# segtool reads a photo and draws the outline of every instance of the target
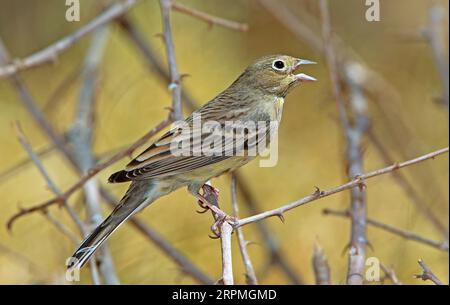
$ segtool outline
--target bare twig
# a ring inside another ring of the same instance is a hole
[[[45,48],[23,59],[16,59],[12,63],[2,67],[0,67],[0,79],[13,75],[20,71],[41,65],[49,62],[53,62],[57,59],[58,55],[72,46],[76,42],[87,34],[100,27],[103,26],[112,20],[124,14],[139,1],[137,0],[124,0],[122,1],[118,1],[90,22],[75,32],[67,36]]]
[[[317,240],[314,245],[314,250],[313,254],[312,263],[314,271],[316,283],[316,285],[331,285],[330,269],[325,253],[324,253],[322,248],[318,242]]]
[[[43,210],[42,212],[44,216],[48,221],[54,225],[54,227],[58,229],[61,233],[69,238],[75,245],[79,243],[80,242],[80,238],[73,234],[74,233],[56,218],[48,211],[47,210]]]
[[[171,0],[160,0],[161,13],[162,17],[163,27],[163,35],[166,48],[166,54],[170,73],[170,77],[171,81],[169,87],[172,93],[172,108],[171,117],[173,121],[183,120],[182,106],[181,93],[181,77],[178,71],[176,62],[174,45],[172,36],[170,16],[171,6]]]
[[[171,8],[175,11],[190,15],[203,21],[204,21],[210,25],[216,25],[235,30],[244,32],[248,30],[248,25],[246,24],[233,21],[211,15],[184,5],[178,2],[172,1]]]
[[[27,157],[22,160],[21,160],[0,172],[0,182],[1,182],[10,178],[16,173],[20,171],[23,168],[32,163],[32,160]],[[53,151],[54,147],[44,147],[44,148],[36,150],[36,155],[39,157],[43,157]]]
[[[82,76],[83,80],[79,99],[77,112],[70,135],[71,141],[74,148],[74,153],[78,165],[83,174],[87,174],[90,168],[94,165],[95,161],[92,154],[93,124],[95,120],[94,116],[95,110],[95,96],[97,91],[98,77],[98,72],[102,59],[108,35],[108,27],[104,27],[99,29],[95,32],[85,60]],[[91,227],[94,228],[101,224],[102,219],[102,215],[100,206],[98,181],[94,178],[87,181],[83,187],[85,196],[85,202],[88,220]],[[120,283],[116,274],[110,251],[105,243],[94,258],[97,263],[99,273],[107,285],[116,285]]]
[[[41,130],[45,133],[47,137],[51,139],[54,144],[61,150],[68,154],[69,150],[65,146],[65,140],[61,137],[56,132],[49,123],[42,112],[38,107],[30,93],[21,78],[17,75],[12,75],[11,82],[16,89],[19,95],[21,101],[24,106],[30,114],[34,119]],[[4,45],[2,40],[0,38],[0,65],[6,64],[10,61],[10,57],[6,48]]]
[[[49,188],[54,194],[59,196],[62,193],[53,181],[43,165],[41,161],[33,149],[22,130],[20,125],[17,121],[14,125],[14,129],[17,137],[19,141],[27,153],[30,158],[36,166],[41,174],[44,178]],[[79,230],[81,235],[84,236],[86,230],[85,225],[77,215],[67,203],[64,200],[62,203],[69,215],[77,226]],[[41,211],[45,212],[45,209]]]
[[[448,230],[444,225],[436,216],[419,194],[413,186],[406,178],[402,172],[397,171],[393,173],[393,177],[397,182],[399,186],[403,189],[405,194],[409,197],[416,207],[444,237],[448,242]],[[393,160],[388,151],[383,145],[376,135],[369,128],[368,133],[368,137],[372,143],[378,151],[382,158],[385,164],[392,164]]]
[[[404,284],[400,281],[399,281],[397,276],[394,270],[394,269],[386,267],[385,265],[381,263],[380,266],[383,271],[387,277],[391,280],[394,285],[401,285]]]
[[[368,224],[404,238],[410,240],[425,244],[445,252],[449,252],[449,245],[447,241],[437,241],[426,238],[414,233],[401,229],[395,227],[378,221],[373,219],[367,218],[367,222]],[[351,217],[351,211],[343,211],[328,209],[324,209],[323,212],[326,215],[332,215],[344,217]]]
[[[61,192],[51,179],[41,162],[32,149],[32,148],[25,136],[19,124],[16,122],[15,128],[18,138],[21,143],[45,179],[49,187],[55,194],[59,196]],[[87,230],[83,222],[79,218],[77,214],[72,210],[65,200],[62,203],[68,213],[77,225],[83,237],[87,234]],[[78,240],[74,238],[70,231],[63,225],[57,220],[53,218],[47,212],[45,208],[42,211],[50,222],[55,225],[57,229],[58,229],[70,238],[76,243],[78,243]],[[100,283],[99,278],[97,267],[95,260],[92,260],[90,266],[91,276],[93,283],[97,285]]]
[[[301,199],[272,210],[267,211],[248,217],[239,220],[234,223],[234,228],[242,226],[265,219],[270,217],[283,215],[287,211],[317,200],[355,187],[359,187],[363,182],[374,177],[390,173],[396,170],[422,162],[426,160],[433,159],[438,156],[449,152],[449,147],[448,147],[426,154],[410,160],[388,166],[377,170],[362,174],[346,183],[336,187],[324,191],[318,190],[314,193]]]
[[[367,117],[367,105],[363,90],[359,81],[360,79],[359,66],[347,66],[345,71],[348,85],[350,89],[350,110],[354,119],[349,129],[345,130],[347,140],[346,157],[348,164],[347,174],[349,178],[355,177],[364,172],[363,161],[363,146],[362,141],[367,131],[369,125],[369,121]],[[363,275],[365,267],[365,247],[367,243],[366,229],[367,207],[367,197],[365,185],[361,183],[360,187],[351,189],[351,201],[352,219],[350,248],[348,278],[348,284],[362,284]]]
[[[248,242],[246,241],[244,237],[242,228],[236,228],[236,234],[239,246],[240,251],[244,264],[246,271],[246,280],[249,285],[257,285],[258,283],[255,271],[249,255],[247,250],[247,246]],[[237,200],[236,182],[236,178],[233,173],[231,176],[231,196],[232,200],[233,216],[238,217],[238,212],[239,212]]]
[[[323,41],[315,29],[320,29],[320,22],[316,17],[304,10],[299,10],[297,15],[284,2],[271,0],[258,0],[262,5],[275,19],[300,40],[304,42],[317,51],[323,53],[327,52]],[[390,80],[384,77],[376,71],[372,70],[357,53],[340,37],[335,33],[331,36],[335,46],[335,55],[339,63],[343,66],[358,64],[364,72],[360,81],[366,91],[378,97],[381,102],[391,104],[395,101],[401,107],[399,102],[401,98],[398,92]],[[399,141],[403,138],[409,138],[413,137],[413,133],[407,127],[403,121],[402,116],[398,116],[395,112],[385,111],[384,107],[379,107],[383,112],[385,118],[385,122],[390,124],[393,136]],[[403,158],[407,158],[405,150],[401,148]],[[375,103],[376,107],[382,103]],[[445,228],[447,238],[448,240],[448,233]],[[420,146],[418,152],[423,150]],[[407,153],[412,153],[410,148]],[[423,169],[429,169],[426,165]],[[424,208],[419,210],[423,212]],[[429,175],[433,174],[429,171]]]
[[[221,243],[222,263],[222,278],[218,281],[226,285],[233,285],[234,283],[232,267],[232,256],[231,239],[231,235],[233,231],[233,228],[229,222],[223,219],[221,222],[220,216],[211,209],[211,212],[213,216],[215,221],[215,225],[219,224],[220,239]],[[216,191],[215,192],[212,187],[210,188],[203,188],[204,192],[203,196],[209,203],[218,208],[219,208],[218,195]],[[205,183],[210,186],[211,185],[209,181]]]
[[[438,285],[444,285],[442,281],[429,269],[423,261],[422,259],[419,259],[418,262],[422,269],[423,269],[423,273],[419,275],[415,275],[415,278],[422,279],[423,281],[430,280],[435,284]]]
[[[292,283],[296,285],[302,284],[302,278],[296,273],[294,268],[289,262],[282,251],[276,238],[270,230],[265,222],[257,222],[256,225],[269,252],[269,265],[275,264],[280,267],[281,270]],[[238,188],[240,190],[245,203],[249,209],[252,214],[258,214],[261,212],[256,203],[256,199],[251,191],[250,187],[246,182],[245,178],[241,176],[238,171],[233,174],[235,175]]]
[[[433,5],[429,11],[428,24],[425,30],[424,29],[423,35],[431,48],[436,67],[439,73],[443,90],[442,98],[442,104],[449,108],[449,64],[447,60],[447,56],[445,54],[446,44],[444,40],[444,36],[443,31],[444,27],[443,23],[445,16],[446,12],[444,8],[438,5]]]
[[[346,158],[348,167],[347,172],[349,178],[355,177],[363,172],[362,140],[368,127],[367,110],[366,100],[363,94],[363,90],[359,82],[361,78],[360,66],[356,64],[349,64],[344,67],[337,62],[334,48],[332,40],[331,25],[327,0],[320,0],[320,8],[322,24],[322,31],[325,47],[325,54],[328,64],[334,97],[336,102],[341,123],[346,139]],[[366,203],[366,194],[365,187],[361,183],[361,187],[351,189],[351,206],[352,212],[351,239],[350,243],[348,269],[347,283],[360,285],[363,283],[363,279],[365,256],[365,249],[367,241],[366,234],[366,216],[367,212]],[[350,109],[354,117],[354,121],[350,125],[344,102],[340,85],[338,73],[339,69],[345,69],[345,76],[350,89]]]

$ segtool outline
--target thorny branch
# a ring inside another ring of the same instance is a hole
[[[292,283],[292,284],[299,285],[303,283],[302,277],[295,272],[293,267],[287,259],[282,251],[278,241],[265,222],[257,222],[256,224],[263,239],[265,244],[269,251],[269,260],[266,264],[269,266],[274,264],[278,266]],[[252,214],[259,214],[260,210],[257,205],[257,201],[246,180],[239,172],[235,172],[234,174],[236,178],[237,186],[241,193],[245,203]]]
[[[367,109],[366,100],[363,93],[360,82],[361,77],[360,66],[355,64],[349,64],[345,66],[340,66],[336,59],[335,52],[332,40],[331,25],[327,0],[320,0],[320,8],[322,24],[322,30],[325,48],[325,54],[328,64],[334,97],[337,105],[339,116],[344,134],[346,139],[346,149],[347,173],[349,178],[354,177],[363,172],[362,140],[368,128]],[[351,189],[351,207],[352,211],[351,234],[351,240],[349,244],[349,257],[347,283],[354,285],[361,285],[363,282],[363,276],[365,265],[365,250],[367,241],[366,232],[367,197],[365,187],[361,183],[361,187]],[[348,114],[346,109],[339,80],[338,70],[344,70],[345,77],[350,91],[350,99]],[[353,122],[349,122],[349,112],[354,116]]]
[[[370,218],[367,218],[367,224],[372,225],[372,226],[402,237],[408,240],[411,240],[428,245],[432,247],[436,248],[445,252],[449,252],[449,246],[447,241],[437,241],[426,238],[414,233],[394,227],[394,226],[386,224]],[[352,212],[348,211],[341,211],[329,209],[324,209],[323,212],[326,215],[332,215],[344,217],[350,217]]]
[[[420,195],[407,179],[405,175],[401,171],[393,172],[393,177],[397,182],[397,183],[403,190],[406,196],[408,196],[412,202],[416,207],[444,237],[448,242],[448,231],[447,229],[436,216],[433,212],[428,206],[426,202],[422,199]],[[378,151],[385,164],[393,164],[393,159],[378,137],[374,134],[372,130],[368,130],[368,137],[371,142]]]
[[[33,150],[31,145],[24,134],[19,122],[16,122],[14,125],[15,132],[18,139],[22,146],[45,180],[48,187],[54,194],[60,196],[61,192],[54,182],[50,177],[50,176],[37,155]],[[62,205],[77,226],[82,237],[86,234],[86,228],[84,223],[67,203],[66,201],[62,201]],[[46,213],[45,209],[41,212]]]
[[[260,4],[281,24],[301,41],[305,42],[308,46],[321,53],[325,53],[327,48],[323,40],[315,30],[320,28],[320,22],[311,14],[304,10],[299,11],[300,16],[297,16],[286,4],[279,1],[269,0],[259,0]],[[357,66],[361,69],[362,75],[360,81],[365,91],[379,97],[380,101],[396,102],[398,103],[400,99],[397,90],[392,85],[390,81],[377,72],[371,69],[358,54],[335,33],[331,36],[335,46],[335,56],[338,62],[343,66]],[[392,124],[391,128],[395,131],[399,129],[399,125],[405,126],[401,116],[393,115],[388,111],[382,109],[385,115],[387,123]],[[413,137],[412,132],[404,126],[400,130],[401,138],[406,138]],[[433,225],[439,230],[443,227],[442,223],[430,219]],[[423,213],[427,208],[423,201],[415,201],[416,205],[417,203],[425,206],[419,210]],[[446,228],[443,233],[448,239],[448,233]],[[394,132],[394,136],[399,140],[400,135]],[[393,124],[390,120],[395,120],[395,129]],[[380,103],[374,103],[378,107]],[[424,216],[430,217],[429,213]],[[402,157],[406,158],[404,152]]]
[[[161,11],[163,26],[163,35],[164,41],[166,48],[166,54],[169,67],[170,75],[170,81],[169,88],[172,93],[172,110],[171,114],[172,121],[177,121],[183,119],[182,107],[181,92],[181,77],[178,71],[176,62],[174,45],[172,35],[170,16],[171,12],[171,0],[160,0]]]
[[[124,14],[139,1],[137,0],[125,0],[117,2],[107,9],[93,20],[75,32],[67,36],[45,48],[23,59],[16,59],[11,63],[5,66],[0,66],[0,79],[14,75],[18,72],[50,62],[55,62],[59,54],[70,48],[73,44],[86,35],[96,29],[106,24],[112,20]]]
[[[46,181],[50,189],[57,195],[61,193],[56,185],[50,177],[40,160],[35,153],[32,148],[25,136],[19,124],[20,123],[16,123],[15,128],[16,133],[19,140],[22,145]],[[86,236],[87,232],[86,226],[78,216],[67,203],[65,200],[61,203],[70,216],[77,225],[79,229],[82,236]],[[46,209],[42,210],[42,211],[49,221],[56,226],[56,228],[73,240],[77,243],[78,242],[67,228],[56,219],[52,218]],[[91,274],[92,282],[96,285],[100,284],[99,276],[98,272],[97,267],[94,260],[90,261],[91,270]]]
[[[357,176],[348,182],[339,186],[323,191],[318,189],[312,194],[303,198],[275,209],[270,210],[248,217],[238,220],[233,224],[234,228],[240,227],[252,223],[271,217],[276,216],[278,217],[287,211],[328,196],[356,187],[358,187],[367,180],[378,176],[393,172],[399,169],[419,163],[436,157],[440,155],[448,153],[449,149],[448,147],[426,154],[410,160],[395,164]]]
[[[95,102],[99,79],[99,70],[106,45],[109,31],[109,27],[104,27],[95,31],[93,38],[84,63],[82,78],[82,84],[78,103],[78,107],[73,126],[69,133],[70,141],[76,149],[74,151],[76,161],[83,174],[86,174],[95,162],[92,153],[93,132],[95,119]],[[99,186],[97,180],[94,178],[87,181],[83,187],[85,198],[85,203],[88,221],[91,228],[97,227],[102,221],[102,213],[100,205]],[[120,284],[115,269],[110,251],[108,245],[104,244],[99,250],[93,260],[98,266],[99,273],[107,285],[115,285]]]
[[[19,218],[25,215],[48,208],[48,207],[58,203],[59,204],[65,200],[66,200],[84,185],[87,181],[93,177],[101,171],[111,165],[123,158],[129,155],[139,147],[146,143],[148,139],[160,131],[167,126],[168,126],[170,121],[166,119],[160,123],[155,127],[139,139],[126,149],[116,154],[107,160],[103,162],[99,163],[90,169],[87,174],[82,177],[73,185],[66,191],[62,194],[44,202],[33,206],[29,208],[24,208],[17,213],[12,216],[8,221],[7,226],[8,229],[11,230],[13,223]]]
[[[360,79],[359,66],[347,66],[345,70],[348,85],[350,93],[349,104],[350,104],[349,111],[354,117],[353,121],[345,132],[347,140],[346,156],[347,162],[347,174],[349,178],[354,177],[364,172],[363,159],[363,139],[368,129],[369,123],[367,115],[367,105],[365,96],[359,82]],[[363,275],[365,266],[365,249],[367,242],[366,229],[367,207],[367,193],[364,183],[360,187],[351,189],[351,207],[352,213],[351,236],[349,257],[348,284],[362,284]]]

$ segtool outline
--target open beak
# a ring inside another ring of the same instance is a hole
[[[309,82],[316,81],[316,78],[310,76],[303,73],[297,73],[299,74],[294,74],[295,78],[301,82]],[[293,71],[294,71],[300,67],[302,65],[306,65],[315,64],[317,63],[309,60],[302,59],[298,59],[298,61],[295,65],[293,69]]]

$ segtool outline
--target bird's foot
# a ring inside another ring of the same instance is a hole
[[[216,239],[221,237],[221,231],[222,225],[226,222],[227,222],[232,226],[236,223],[238,219],[236,217],[232,216],[229,215],[223,212],[221,213],[225,214],[220,217],[218,216],[216,217],[216,221],[212,224],[211,229],[213,236],[210,235],[211,238]]]
[[[214,235],[209,237],[214,238],[220,238],[220,229],[225,221],[232,225],[237,221],[237,218],[229,215],[223,211],[216,205],[212,204],[206,197],[210,198],[212,196],[215,202],[217,202],[217,198],[219,193],[219,190],[209,185],[205,184],[203,187],[204,195],[198,194],[198,202],[200,206],[203,210],[196,212],[204,213],[208,210],[212,211],[214,215],[215,221],[211,227],[212,234]]]

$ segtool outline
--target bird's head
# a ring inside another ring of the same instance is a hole
[[[261,58],[256,61],[248,67],[235,83],[236,84],[262,90],[268,93],[283,97],[293,88],[303,82],[307,82],[316,81],[316,79],[303,73],[300,73],[299,69],[304,65],[315,64],[314,62],[285,55],[274,55]]]

